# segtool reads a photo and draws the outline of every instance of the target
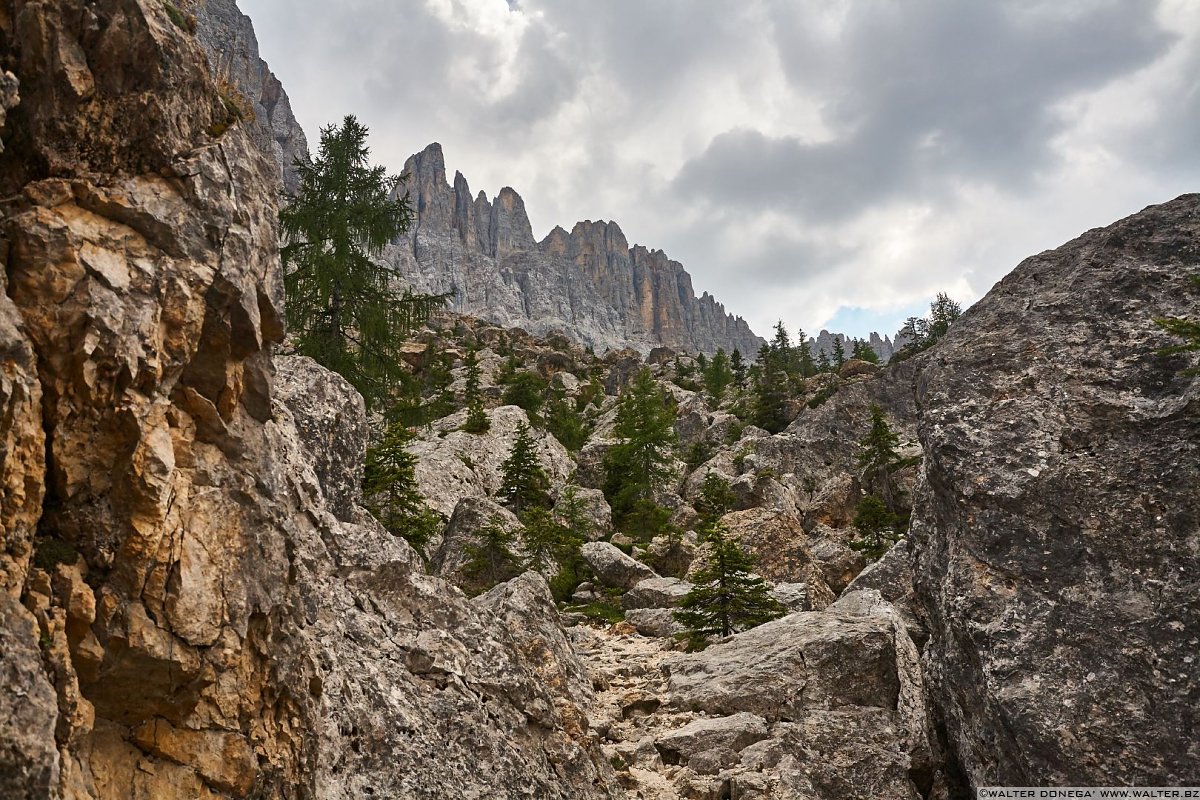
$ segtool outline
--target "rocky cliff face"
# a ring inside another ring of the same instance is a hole
[[[933,634],[924,659],[951,743],[972,783],[979,785],[1193,785],[1200,779],[1200,750],[1196,738],[1200,675],[1195,658],[1200,626],[1200,381],[1179,375],[1189,359],[1155,354],[1173,341],[1153,323],[1155,316],[1195,316],[1196,303],[1187,278],[1200,270],[1200,195],[1189,195],[1145,211],[1022,263],[971,310],[930,354],[918,379],[924,471],[916,493],[912,541],[916,591]]]
[[[559,332],[601,350],[634,347],[644,353],[659,345],[690,352],[715,352],[718,347],[752,356],[762,342],[742,319],[726,313],[723,306],[706,293],[697,298],[686,270],[661,251],[630,245],[615,222],[578,222],[570,233],[557,227],[541,242],[536,242],[520,195],[504,187],[492,202],[482,192],[473,198],[465,178],[457,172],[452,187],[447,180],[441,145],[433,144],[405,162],[406,184],[418,217],[408,236],[390,249],[387,256],[404,280],[419,291],[441,292],[455,289],[452,309],[541,335]]]
[[[443,581],[425,575],[411,550],[359,510],[357,488],[366,427],[361,401],[345,382],[304,359],[273,360],[271,346],[281,338],[274,168],[244,125],[230,118],[195,38],[156,0],[14,2],[0,18],[0,60],[20,81],[20,102],[8,114],[0,172],[3,195],[0,294],[0,553],[0,795],[13,798],[420,797],[476,796],[611,797],[610,774],[579,709],[589,691],[552,611],[546,585],[535,578],[473,602]]]
[[[253,112],[253,118],[244,121],[255,142],[263,152],[269,154],[281,173],[284,193],[291,194],[298,190],[299,180],[293,164],[296,159],[304,160],[308,158],[307,142],[303,131],[294,117],[288,97],[281,84],[259,55],[257,39],[250,19],[237,8],[234,0],[199,0],[186,8],[193,11],[197,23],[196,36],[206,53],[210,72],[224,91],[240,92]]]

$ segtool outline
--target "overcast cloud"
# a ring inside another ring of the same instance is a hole
[[[688,267],[698,291],[708,290],[764,335],[778,318],[792,329],[890,333],[943,289],[966,304],[978,299],[1019,260],[1150,205],[1200,187],[1200,5],[1192,0],[853,0],[586,0],[238,0],[254,21],[263,56],[282,81],[312,143],[320,127],[353,112],[370,127],[374,159],[399,172],[407,156],[435,140],[443,144],[450,173],[460,169],[474,191],[513,186],[524,198],[536,237],[583,219],[615,219],[631,241],[662,249]]]

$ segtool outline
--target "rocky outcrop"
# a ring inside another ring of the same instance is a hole
[[[539,334],[560,333],[601,350],[632,347],[644,353],[663,345],[689,352],[715,352],[719,346],[752,357],[762,342],[741,318],[727,314],[722,305],[705,292],[697,298],[687,271],[660,251],[630,245],[615,222],[578,222],[570,232],[555,227],[540,243],[535,240],[521,197],[507,186],[491,202],[482,192],[473,198],[465,178],[456,172],[452,186],[448,183],[442,148],[435,142],[405,162],[406,183],[399,191],[409,191],[418,219],[407,236],[388,250],[387,258],[405,281],[421,292],[453,292],[452,309]]]
[[[437,427],[427,431],[407,448],[418,458],[415,470],[418,487],[432,509],[449,519],[461,497],[488,498],[495,495],[502,482],[502,465],[509,457],[520,427],[531,425],[527,412],[516,406],[501,406],[487,411],[489,430],[481,435],[458,430],[466,420],[467,410],[462,410],[440,421]],[[555,438],[544,431],[535,429],[530,431],[535,440],[538,459],[550,478],[554,495],[564,486],[575,466],[570,454]]]
[[[295,160],[308,161],[309,155],[305,134],[293,114],[288,96],[279,81],[259,54],[257,38],[250,19],[238,9],[234,0],[199,0],[184,7],[195,13],[197,39],[205,50],[210,70],[222,92],[238,103],[243,97],[249,113],[244,123],[262,152],[269,154],[280,172],[284,194],[293,195],[299,187],[299,177],[294,165]],[[235,92],[242,98],[232,97]]]
[[[1174,340],[1154,324],[1156,316],[1195,316],[1195,294],[1187,282],[1200,268],[1200,195],[1186,195],[1026,260],[960,319],[931,353],[918,382],[925,464],[915,498],[911,539],[917,600],[931,629],[924,660],[953,750],[974,785],[1191,785],[1200,780],[1200,757],[1195,738],[1178,732],[1196,730],[1200,677],[1195,660],[1200,631],[1200,549],[1196,548],[1200,501],[1200,381],[1180,375],[1189,358],[1157,354]]]
[[[443,580],[425,575],[411,548],[384,531],[358,507],[357,482],[367,435],[362,402],[345,381],[301,359],[273,360],[270,349],[282,336],[274,171],[241,121],[231,119],[198,45],[165,5],[154,0],[59,1],[19,5],[0,19],[3,61],[20,80],[21,104],[9,114],[0,169],[5,292],[0,301],[0,430],[3,593],[0,597],[0,736],[0,794],[35,798],[423,797],[478,796],[610,797],[618,793],[572,692],[560,688],[571,671],[543,584],[513,590],[507,601],[475,605]],[[512,609],[516,597],[531,603],[526,628]]]

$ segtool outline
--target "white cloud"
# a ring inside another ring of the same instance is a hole
[[[631,240],[665,250],[688,267],[698,291],[708,290],[763,334],[777,318],[816,331],[844,309],[848,318],[896,319],[940,290],[973,302],[1023,257],[1196,186],[1200,171],[1193,149],[1200,138],[1200,6],[1189,0],[1112,0],[1082,3],[1036,0],[999,4],[938,0],[830,2],[783,0],[608,0],[357,0],[342,5],[299,0],[241,0],[257,29],[264,56],[283,82],[308,133],[351,112],[371,127],[374,156],[394,169],[432,140],[443,143],[450,170],[460,169],[476,190],[514,186],[523,196],[537,235],[584,218],[617,220]]]

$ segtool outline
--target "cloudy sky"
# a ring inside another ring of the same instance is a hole
[[[854,335],[893,331],[941,290],[969,305],[1023,258],[1150,205],[1200,188],[1200,3],[1188,0],[518,0],[238,0],[255,22],[263,56],[282,80],[311,143],[320,127],[353,112],[370,127],[374,159],[399,172],[407,156],[435,140],[443,144],[449,172],[462,171],[474,191],[513,186],[524,198],[537,237],[581,219],[615,219],[631,241],[662,249],[689,269],[698,292],[708,290],[764,335],[777,318],[812,333],[824,327]]]

